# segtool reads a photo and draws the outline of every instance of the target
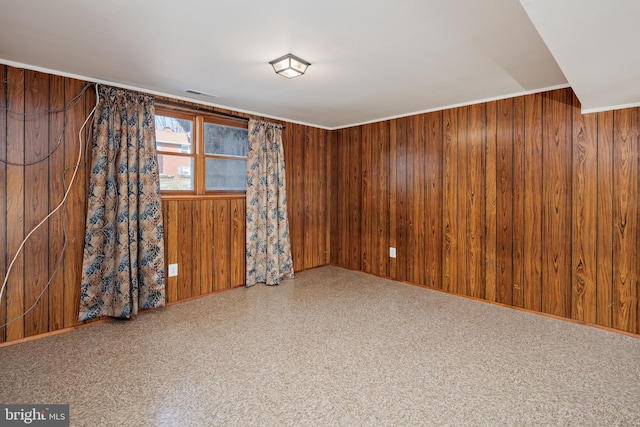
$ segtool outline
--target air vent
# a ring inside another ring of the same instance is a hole
[[[198,91],[189,89],[188,89],[184,92],[191,94],[206,97],[213,98],[217,98],[217,95],[214,95]]]

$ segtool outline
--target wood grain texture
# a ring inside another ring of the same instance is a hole
[[[485,298],[489,301],[495,302],[497,299],[497,178],[496,173],[497,169],[497,102],[493,101],[486,104],[486,137],[485,168],[486,172],[485,181]]]
[[[49,295],[49,323],[47,331],[54,331],[64,328],[64,277],[63,252],[64,238],[62,222],[64,213],[60,210],[49,218],[48,225],[49,240],[48,244],[49,254],[49,265],[48,272],[51,280],[48,291]],[[62,172],[65,158],[65,148],[62,142],[65,118],[64,113],[59,112],[49,116],[49,135],[48,148],[51,153],[48,160],[48,189],[49,211],[55,209],[63,199],[65,188],[64,188]],[[50,75],[48,109],[55,111],[61,111],[65,106],[65,81],[63,77]]]
[[[165,201],[163,204],[163,219],[165,231],[165,255],[166,269],[165,273],[166,281],[166,286],[165,299],[170,303],[178,301],[178,276],[168,277],[168,269],[170,264],[177,264],[179,261],[179,245],[178,241],[179,231],[179,201]]]
[[[525,109],[524,96],[514,98],[513,107],[513,194],[512,198],[513,238],[513,305],[517,307],[523,307],[524,305],[524,241],[524,224],[525,220],[524,191],[525,182],[524,175],[524,136],[526,131],[525,122]]]
[[[407,118],[401,118],[396,120],[396,187],[397,191],[396,198],[396,252],[397,256],[396,260],[397,279],[403,281],[407,281],[408,250],[407,246],[408,222],[408,212],[407,208],[408,204],[408,174],[407,170],[408,164],[407,139]]]
[[[330,235],[329,239],[330,243],[330,256],[329,263],[332,265],[340,265],[340,259],[338,255],[339,248],[339,243],[337,237],[339,235],[338,228],[339,224],[344,218],[338,215],[338,208],[340,201],[338,186],[340,180],[340,176],[338,172],[338,163],[339,159],[338,154],[338,144],[341,140],[339,137],[339,132],[331,132],[329,136],[330,138],[330,145],[329,150],[331,158],[330,163],[330,169],[329,174],[330,184],[328,187],[328,200],[330,212],[330,224],[329,231]],[[292,185],[288,183],[289,189]]]
[[[214,201],[214,210],[215,214],[214,221],[214,234],[213,238],[214,254],[214,290],[218,291],[231,288],[231,275],[230,271],[231,265],[231,244],[230,240],[231,232],[231,228],[230,201],[225,199],[219,199]]]
[[[614,169],[613,135],[614,131],[613,120],[613,111],[597,113],[597,146],[597,232],[596,243],[597,261],[596,308],[597,314],[596,323],[603,326],[613,327],[613,254],[614,250],[613,239],[614,232],[613,223],[614,177],[613,173]]]
[[[397,240],[396,236],[397,224],[397,194],[398,190],[397,169],[397,120],[394,119],[389,122],[389,163],[388,161],[389,172],[389,246],[397,249]],[[389,277],[397,279],[398,275],[397,266],[397,258],[389,258]]]
[[[67,237],[67,247],[65,251],[64,266],[64,327],[70,327],[79,323],[78,319],[80,296],[80,288],[78,284],[81,282],[86,212],[86,162],[84,145],[86,141],[79,140],[79,131],[88,113],[83,102],[79,103],[68,110],[68,118],[64,141],[65,147],[65,163],[66,171],[64,175],[65,179],[65,186],[69,185],[73,170],[77,164],[77,176],[71,187],[65,208]],[[71,99],[80,93],[84,86],[84,82],[68,78],[65,82],[65,91],[67,99]],[[78,151],[81,150],[80,163],[78,163]]]
[[[6,81],[7,66],[0,64],[0,159],[7,160],[7,135],[6,131],[7,117],[7,79]],[[6,207],[7,197],[7,189],[6,185],[0,185],[0,252],[3,256],[0,256],[0,276],[3,281],[6,275],[7,263],[7,227],[7,211]],[[4,325],[7,320],[7,300],[4,294],[0,300],[0,325]],[[0,162],[0,181],[6,184],[7,176],[7,167],[5,162]],[[0,343],[6,342],[6,327],[0,327]]]
[[[351,248],[351,228],[350,197],[350,184],[349,180],[350,174],[350,157],[348,130],[341,130],[338,134],[338,138],[337,143],[339,152],[338,156],[337,175],[335,179],[338,197],[337,224],[337,229],[340,233],[340,238],[332,237],[337,242],[338,258],[338,265],[346,268],[350,268]],[[356,258],[359,263],[360,258],[359,253],[359,243],[358,246],[358,254]],[[354,232],[358,237],[359,242],[359,228]],[[354,269],[359,269],[359,265]]]
[[[198,237],[202,235],[202,231],[204,227],[204,217],[203,204],[196,201],[192,202],[191,219],[191,239],[193,250],[193,256],[190,263],[191,270],[190,297],[200,296],[202,292],[203,281],[202,283],[203,265],[202,258],[205,251],[204,247],[205,241],[201,241]]]
[[[8,100],[7,105],[8,109],[16,114],[8,114],[6,130],[7,140],[6,157],[8,161],[20,164],[24,163],[24,105],[25,89],[24,70],[8,67],[7,81],[11,83],[8,88],[7,95]],[[25,174],[24,167],[8,164],[6,180],[7,191],[6,204],[7,232],[7,252],[9,264],[14,257],[25,235],[24,230],[24,194],[25,190],[24,183]],[[4,297],[7,303],[7,321],[10,322],[14,319],[19,319],[7,325],[6,330],[7,341],[24,338],[24,319],[18,317],[23,314],[26,307],[24,302],[25,286],[24,280],[25,262],[24,252],[21,252],[16,259],[12,269],[8,275],[9,279],[5,291]]]
[[[201,294],[207,294],[214,291],[214,242],[213,238],[214,234],[215,210],[214,200],[202,200],[194,202],[194,206],[199,213],[199,223],[193,227],[195,236],[193,248],[197,255],[198,262],[199,280],[194,280],[194,284],[200,288]],[[234,233],[231,241],[237,245],[242,245],[244,255],[244,235],[240,236]],[[244,218],[245,213],[241,212],[242,217]],[[240,274],[245,274],[241,271]]]
[[[361,133],[361,184],[362,194],[360,214],[360,250],[361,270],[368,273],[372,273],[373,269],[372,260],[372,223],[376,218],[372,209],[374,195],[373,190],[372,165],[373,154],[371,129],[372,125],[363,125]]]
[[[426,180],[425,197],[425,266],[426,270],[425,285],[435,288],[441,288],[442,264],[442,206],[443,202],[442,177],[442,160],[443,156],[442,129],[443,112],[433,112],[425,115],[425,130],[426,134],[425,145],[425,176]]]
[[[595,323],[597,316],[597,253],[596,249],[597,219],[597,188],[598,178],[597,157],[598,153],[597,140],[597,114],[582,115],[578,109],[573,108],[573,145],[572,204],[573,208],[572,227],[572,287],[571,318]],[[574,95],[573,104],[578,104],[578,99]]]
[[[542,221],[543,217],[542,186],[543,169],[542,94],[535,94],[525,97],[525,143],[524,203],[525,207],[524,228],[524,283],[523,302],[524,308],[540,312],[542,308]]]
[[[390,236],[389,225],[391,221],[391,213],[389,208],[390,192],[390,175],[391,171],[390,136],[389,122],[376,123],[376,132],[374,135],[378,142],[377,149],[380,155],[378,163],[377,210],[377,223],[378,229],[376,234],[377,248],[377,255],[376,270],[380,276],[389,277],[390,257],[389,259]]]
[[[305,195],[307,191],[305,188],[305,172],[304,168],[305,150],[304,152],[306,138],[304,132],[304,126],[295,124],[290,126],[294,129],[293,136],[294,140],[292,142],[294,163],[290,165],[294,170],[294,188],[291,195],[287,198],[293,202],[287,206],[294,211],[291,216],[292,222],[290,225],[292,232],[291,246],[294,269],[302,271],[305,267],[305,247],[304,242],[307,234],[306,230],[305,213]]]
[[[497,302],[509,305],[513,303],[513,144],[513,99],[498,100],[497,106],[498,110],[497,115],[497,168],[496,172],[497,186],[497,263],[497,282],[496,286],[497,296]]]
[[[467,175],[467,193],[466,197],[467,213],[467,251],[465,260],[467,275],[467,295],[483,299],[485,295],[485,268],[484,261],[485,241],[484,237],[485,215],[485,185],[484,158],[486,142],[486,110],[484,104],[475,104],[469,108],[467,151],[467,163],[465,167]]]
[[[246,285],[246,259],[245,255],[246,227],[245,215],[246,211],[246,199],[244,198],[230,200],[231,206],[232,224],[230,240],[231,242],[231,261],[232,265],[231,278],[231,287]]]
[[[49,151],[49,132],[48,114],[42,112],[49,108],[49,75],[27,70],[25,76],[25,110],[26,114],[24,132],[25,163],[35,163],[25,167],[25,206],[24,217],[25,235],[31,232],[49,212],[48,193],[41,190],[47,187],[49,173],[48,168],[47,155]],[[25,305],[27,309],[34,307],[24,316],[25,336],[31,336],[47,332],[49,327],[48,310],[48,302],[49,294],[47,286],[49,275],[48,227],[44,226],[37,229],[25,243],[24,249],[26,266],[24,279],[25,293]]]
[[[318,160],[316,178],[318,183],[317,185],[318,197],[315,202],[317,211],[316,220],[316,227],[318,235],[316,258],[313,266],[326,265],[328,262],[327,237],[329,212],[327,202],[327,190],[329,178],[327,173],[328,169],[327,164],[329,160],[327,148],[328,146],[327,131],[322,129],[317,129],[315,134],[316,138],[316,143],[313,150],[317,150],[317,155]]]
[[[311,237],[304,239],[302,243],[304,248],[303,264],[298,268],[305,269],[313,265],[317,251],[317,231],[315,225],[315,216],[314,205],[311,199],[310,195],[317,195],[315,172],[317,167],[314,147],[315,139],[312,132],[305,133],[304,157],[303,161],[304,167],[304,186],[306,190],[304,197],[304,216],[305,226],[304,231],[305,235]]]
[[[637,109],[626,109],[614,111],[614,201],[613,210],[614,232],[614,272],[613,295],[613,327],[630,332],[636,332],[637,288],[637,227],[638,205],[638,172]]]
[[[426,227],[425,208],[426,204],[425,155],[426,136],[425,121],[425,114],[409,117],[407,135],[412,175],[409,190],[410,199],[409,220],[411,225],[408,242],[408,253],[413,255],[413,262],[408,269],[408,280],[419,285],[426,285],[426,248],[425,244],[426,234]]]
[[[363,166],[361,162],[362,156],[361,133],[359,128],[350,128],[343,133],[343,139],[341,144],[345,146],[344,159],[346,162],[344,166],[344,179],[346,179],[345,195],[344,204],[348,215],[343,225],[348,232],[345,239],[342,240],[344,246],[345,256],[345,262],[344,266],[353,269],[358,270],[362,269],[361,242],[361,224],[363,204],[363,192],[361,192],[361,188],[363,181]]]
[[[571,228],[571,210],[566,208],[571,207],[571,118],[572,98],[571,93],[569,89],[556,91],[543,95],[543,161],[544,165],[543,184],[543,227],[542,312],[564,317],[570,316],[571,270],[570,266]]]
[[[183,200],[178,202],[178,262],[178,278],[177,285],[178,291],[177,300],[187,299],[192,297],[192,286],[193,282],[192,269],[194,237],[193,232],[193,206],[194,202],[190,200]]]
[[[457,292],[458,268],[457,262],[458,256],[458,231],[458,181],[458,141],[457,110],[448,109],[443,112],[443,160],[442,164],[443,194],[443,220],[442,275],[442,289],[448,292]]]
[[[466,170],[468,162],[468,131],[469,107],[462,107],[457,110],[458,118],[457,123],[458,149],[457,158],[458,162],[457,171],[457,238],[458,245],[457,250],[457,274],[458,276],[456,293],[468,295],[468,274],[466,258],[468,251],[468,222],[467,195],[469,191]]]

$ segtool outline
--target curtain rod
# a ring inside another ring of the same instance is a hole
[[[164,99],[156,99],[156,103],[162,106],[169,106],[178,108],[187,111],[191,111],[202,112],[210,114],[244,121],[248,122],[249,118],[236,115],[228,113],[217,111],[211,108],[203,107],[196,105],[190,105],[182,103],[176,101],[172,101]]]

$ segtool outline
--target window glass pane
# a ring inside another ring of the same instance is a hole
[[[192,136],[193,122],[189,120],[159,115],[155,115],[156,142],[156,148],[161,151],[168,152],[193,153],[192,142]]]
[[[206,158],[206,174],[205,181],[207,190],[246,190],[246,160],[232,160],[228,159]]]
[[[205,154],[215,154],[224,155],[243,156],[247,156],[248,134],[248,130],[240,128],[218,125],[210,123],[204,123],[204,150]]]
[[[193,190],[194,186],[193,182],[194,160],[192,157],[187,157],[158,154],[158,161],[160,176],[160,186],[161,190]]]

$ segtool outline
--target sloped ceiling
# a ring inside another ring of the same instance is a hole
[[[533,24],[553,55],[577,96],[581,102],[583,113],[635,106],[640,105],[640,55],[638,55],[638,44],[640,40],[640,0],[520,0]]]
[[[575,84],[579,98],[612,91],[597,86],[603,80],[581,74],[579,62],[588,66],[599,58],[571,53],[571,42],[588,29],[596,34],[601,27],[568,21],[563,33],[557,27],[570,13],[571,7],[552,0],[529,1],[507,0],[398,0],[328,0],[313,2],[284,0],[260,1],[146,0],[112,0],[105,2],[78,0],[0,0],[0,63],[68,75],[285,120],[333,129],[415,113]],[[290,51],[312,63],[304,76],[289,80],[276,75],[267,62]],[[215,99],[185,93],[189,89],[216,95]],[[608,2],[584,1],[597,12]],[[627,104],[640,100],[637,91],[624,99]],[[606,103],[620,104],[617,99],[596,95]],[[565,1],[577,7],[581,0]],[[598,37],[589,33],[590,40]]]

